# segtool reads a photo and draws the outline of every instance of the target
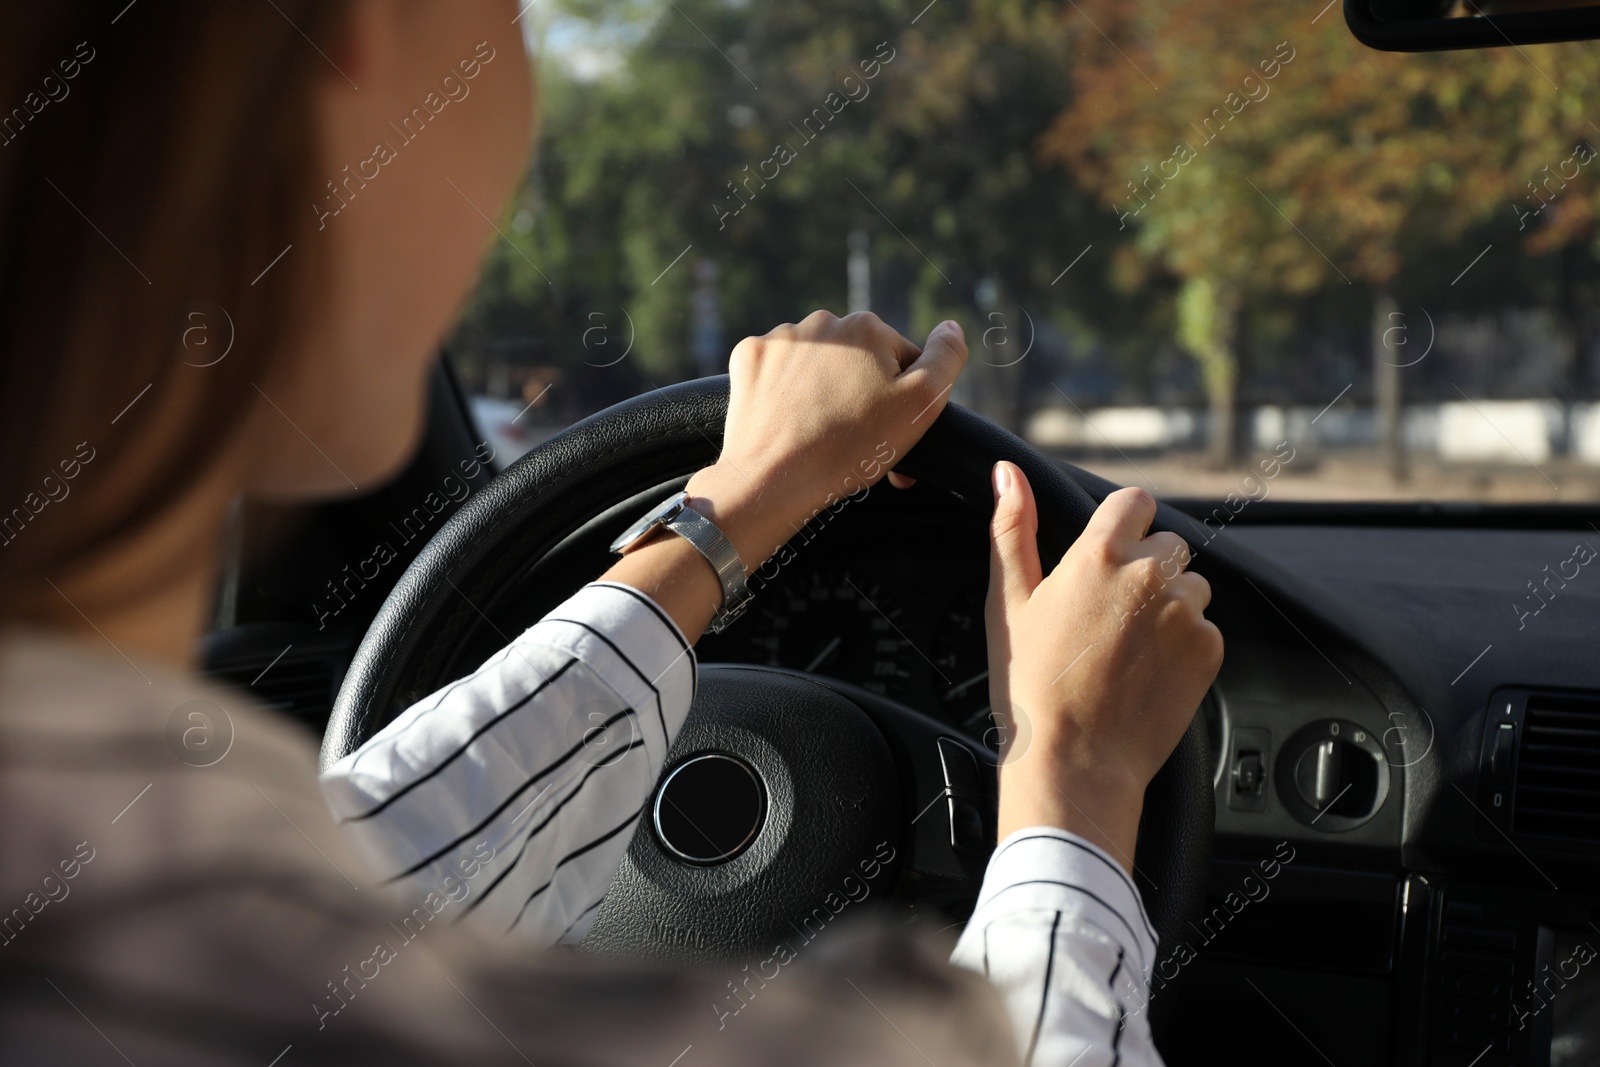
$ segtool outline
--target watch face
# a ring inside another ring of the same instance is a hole
[[[679,511],[688,495],[681,492],[674,495],[646,514],[627,529],[612,543],[610,550],[614,553],[625,552],[655,527],[666,521]]]

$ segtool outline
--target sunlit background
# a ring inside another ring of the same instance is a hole
[[[1599,50],[1589,43],[1421,56],[1372,52],[1352,40],[1336,3],[1023,0],[750,3],[725,0],[536,0],[522,18],[540,67],[541,146],[488,261],[482,285],[449,347],[483,430],[506,460],[600,408],[656,386],[722,371],[735,342],[816,309],[873,311],[915,340],[946,316],[965,325],[973,358],[955,397],[1062,458],[1167,497],[1222,496],[1263,456],[1294,453],[1269,488],[1274,499],[1593,500],[1600,496],[1596,207],[1600,202]]]

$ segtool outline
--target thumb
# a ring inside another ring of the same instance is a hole
[[[1037,543],[1037,511],[1030,485],[1020,468],[1010,462],[1002,461],[995,464],[992,475],[995,498],[995,508],[991,524],[991,570],[990,591],[991,603],[1005,616],[1025,603],[1042,580],[1042,570]]]
[[[900,379],[919,392],[931,397],[944,398],[965,365],[968,355],[964,334],[959,324],[952,320],[945,320],[937,325],[930,333],[920,353],[901,373]]]

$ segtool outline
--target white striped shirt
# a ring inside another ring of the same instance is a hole
[[[543,946],[583,938],[617,870],[693,698],[697,665],[690,644],[665,612],[644,594],[625,585],[598,581],[585,587],[468,676],[423,699],[322,775],[323,791],[335,817],[380,873],[422,893],[463,876],[474,879],[465,919]],[[1157,940],[1130,878],[1105,852],[1065,830],[1032,827],[1001,842],[989,864],[975,911],[958,944],[952,962],[984,974],[1003,996],[1025,1064],[1145,1067],[1159,1064],[1143,1008]]]

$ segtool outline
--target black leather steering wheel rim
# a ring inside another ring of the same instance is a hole
[[[408,706],[452,679],[444,677],[465,634],[483,621],[477,606],[588,519],[647,489],[707,465],[719,452],[728,399],[728,378],[722,375],[653,391],[585,419],[521,458],[462,506],[419,553],[380,609],[346,672],[321,748],[324,767],[354,750]],[[1086,474],[1078,478],[1005,430],[952,403],[895,469],[934,484],[987,515],[991,507],[989,472],[996,459],[1010,459],[1027,474],[1038,502],[1040,555],[1048,571],[1077,537],[1098,504],[1083,485],[1104,496],[1110,484]],[[1147,791],[1135,880],[1163,945],[1179,942],[1178,931],[1201,910],[1209,871],[1213,814],[1211,761],[1203,716],[1197,714],[1191,728]]]

